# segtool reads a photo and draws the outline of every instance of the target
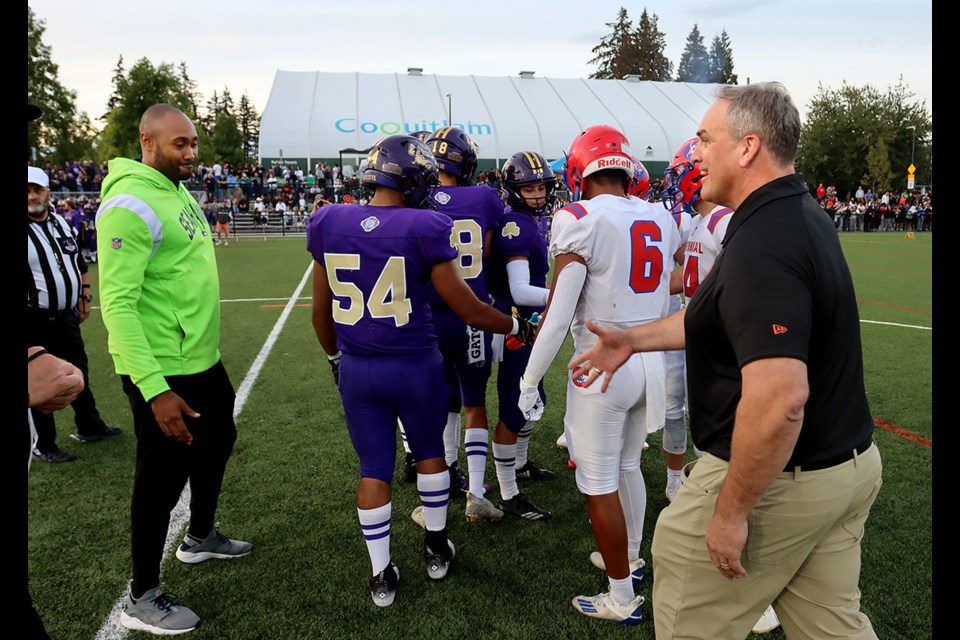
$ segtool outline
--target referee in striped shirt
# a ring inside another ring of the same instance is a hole
[[[64,219],[52,210],[48,176],[42,169],[28,166],[28,204],[27,237],[28,274],[27,344],[41,346],[79,368],[83,374],[85,388],[71,404],[75,413],[76,432],[71,437],[83,443],[115,438],[121,434],[121,429],[108,427],[101,418],[89,386],[87,357],[79,326],[89,315],[91,302],[90,287],[87,281],[87,266],[80,252],[75,231]],[[35,460],[51,463],[63,463],[76,459],[75,455],[61,450],[57,444],[54,414],[32,410],[38,438],[33,455]]]

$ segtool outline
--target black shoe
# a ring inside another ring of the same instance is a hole
[[[550,480],[556,477],[555,473],[544,468],[541,468],[539,464],[529,459],[524,466],[516,470],[516,475],[517,479],[530,480]]]
[[[403,481],[409,483],[416,482],[417,478],[417,472],[413,455],[409,452],[405,454],[404,471]]]
[[[369,585],[370,592],[374,603],[378,606],[383,607],[389,606],[393,603],[397,590],[399,579],[399,570],[395,563],[390,562],[386,568],[378,574],[370,578]]]
[[[449,467],[450,480],[449,499],[457,498],[465,499],[469,488],[469,482],[460,470],[458,462],[454,462]]]
[[[445,546],[438,545],[436,552],[426,541],[424,547],[424,556],[426,561],[428,577],[434,580],[439,580],[444,578],[448,573],[451,562],[455,555],[455,548],[453,543],[447,538]]]
[[[64,463],[73,461],[77,459],[76,455],[63,451],[59,449],[55,449],[49,452],[43,453],[35,449],[32,454],[34,460],[49,463]]]
[[[544,520],[552,517],[551,512],[539,508],[532,504],[526,496],[522,492],[508,500],[501,500],[497,507],[506,514],[516,516],[528,520]]]
[[[105,440],[115,439],[122,434],[122,430],[119,428],[115,428],[104,426],[102,430],[95,432],[82,434],[78,432],[71,434],[71,437],[81,443],[90,443]]]

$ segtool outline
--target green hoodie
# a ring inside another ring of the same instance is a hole
[[[102,184],[102,203],[96,215],[99,285],[103,321],[108,332],[108,346],[118,374],[129,375],[148,401],[170,388],[163,376],[188,375],[203,372],[219,362],[220,315],[218,270],[209,226],[196,201],[182,184],[176,184],[155,169],[134,160],[118,158],[109,162],[107,175]]]

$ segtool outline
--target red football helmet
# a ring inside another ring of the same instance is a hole
[[[644,200],[651,189],[649,174],[644,165],[635,157],[633,159],[635,167],[632,179],[628,190],[628,194]]]
[[[632,181],[635,170],[634,161],[630,152],[629,142],[623,133],[612,127],[604,125],[590,126],[579,134],[571,144],[566,156],[564,171],[564,179],[571,196],[571,201],[577,201],[581,198],[582,179],[598,171],[608,169],[622,170]]]
[[[683,210],[695,216],[693,205],[700,199],[701,179],[700,165],[692,160],[700,138],[694,137],[683,143],[677,151],[671,163],[665,170],[661,196],[664,206],[671,211],[682,205]]]

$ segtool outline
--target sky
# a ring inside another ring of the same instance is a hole
[[[277,70],[384,73],[405,73],[408,67],[422,67],[424,74],[498,76],[516,76],[522,70],[535,71],[537,77],[586,78],[594,69],[591,50],[607,34],[622,5],[635,26],[643,10],[658,18],[658,27],[667,40],[665,54],[676,67],[695,24],[707,48],[724,29],[729,36],[738,83],[778,80],[789,89],[803,118],[819,86],[836,91],[846,83],[853,86],[871,85],[883,93],[901,80],[932,115],[932,2],[892,0],[702,0],[698,2],[652,1],[644,4],[605,0],[574,1],[500,0],[460,3],[425,0],[365,0],[361,2],[318,0],[199,2],[195,0],[167,0],[157,3],[105,0],[81,6],[74,0],[29,0],[28,4],[46,27],[42,38],[59,68],[59,83],[77,93],[77,106],[95,121],[104,113],[116,64],[121,54],[127,71],[144,56],[154,65],[184,63],[204,100],[227,87],[236,102],[245,93],[262,114]]]

